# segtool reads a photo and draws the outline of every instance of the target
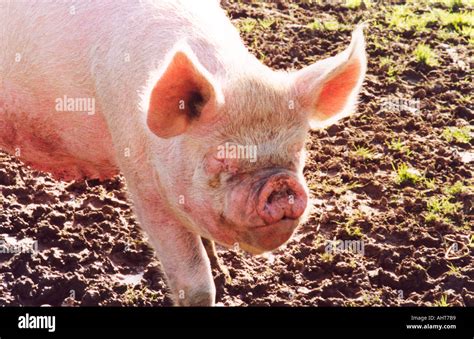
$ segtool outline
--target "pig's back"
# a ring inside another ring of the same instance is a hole
[[[88,6],[88,2],[74,3],[56,1],[51,3],[3,2],[0,6],[0,32],[4,32],[0,45],[0,122],[0,148],[20,156],[22,160],[36,168],[53,173],[56,177],[64,179],[77,179],[83,177],[108,177],[117,172],[114,159],[111,138],[100,108],[91,71],[91,57],[97,44],[99,12]],[[95,99],[95,114],[91,115],[84,112],[57,109],[57,101],[66,99]]]

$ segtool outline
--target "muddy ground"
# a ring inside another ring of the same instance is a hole
[[[277,69],[297,69],[343,50],[349,41],[351,31],[358,22],[369,21],[367,48],[369,65],[357,112],[351,117],[325,130],[312,132],[307,146],[308,156],[305,174],[312,192],[313,214],[289,243],[270,255],[252,257],[236,249],[219,249],[219,254],[233,278],[230,284],[216,271],[217,302],[224,305],[359,306],[425,306],[439,305],[474,306],[473,222],[472,213],[473,189],[473,141],[449,136],[446,127],[472,126],[473,112],[472,87],[473,52],[472,21],[453,25],[434,20],[423,29],[397,27],[392,19],[395,6],[373,5],[350,9],[335,2],[322,3],[224,3],[225,8],[251,50],[266,64]],[[130,207],[123,177],[119,176],[107,181],[60,182],[43,173],[32,170],[5,153],[0,153],[0,241],[11,246],[38,240],[38,251],[31,253],[0,253],[0,305],[127,305],[150,306],[171,305],[159,264],[140,229]],[[449,8],[445,5],[418,5],[408,6],[413,15],[428,15],[435,10],[472,13],[472,7]],[[437,64],[430,66],[416,60],[412,51],[422,42],[429,45],[436,54]],[[328,240],[355,240],[359,247],[340,248],[328,253]],[[315,19],[334,24],[309,26]],[[401,106],[397,98],[407,99]]]

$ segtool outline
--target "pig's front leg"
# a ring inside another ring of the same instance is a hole
[[[142,227],[147,233],[151,244],[157,253],[168,282],[175,305],[184,306],[213,306],[215,302],[215,296],[216,292],[211,270],[210,263],[200,237],[190,232],[159,206],[164,206],[159,199],[150,198],[150,195],[136,195],[132,194],[136,211]]]
[[[176,305],[185,306],[213,306],[215,302],[215,287],[212,275],[210,263],[200,239],[200,237],[183,229],[173,229],[171,233],[166,232],[167,236],[162,239],[154,239],[153,242],[158,253],[160,261],[164,269],[173,298]]]

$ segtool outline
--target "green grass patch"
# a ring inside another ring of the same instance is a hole
[[[451,263],[449,263],[448,266],[449,270],[448,274],[456,276],[461,276],[461,272],[460,268]]]
[[[435,213],[441,215],[452,215],[456,213],[461,209],[462,205],[462,204],[458,202],[456,203],[452,203],[448,197],[433,197],[428,200],[427,204],[427,208],[429,212]]]
[[[434,10],[434,14],[436,15],[440,22],[441,26],[446,28],[449,30],[455,31],[462,34],[463,27],[470,27],[474,26],[474,14],[471,12],[450,12],[442,10],[436,9],[438,10]]]
[[[357,182],[352,182],[354,183],[341,184],[343,185],[333,188],[333,191],[337,194],[344,194],[346,191],[361,187],[363,186],[361,184]]]
[[[245,19],[240,21],[239,26],[240,31],[247,33],[249,33],[253,31],[257,24],[257,22],[255,19],[251,18],[247,18]]]
[[[396,168],[392,163],[392,166],[395,172],[395,182],[400,185],[403,184],[416,184],[420,182],[424,179],[423,175],[416,169],[409,166],[408,164],[404,163],[400,163]]]
[[[464,183],[460,181],[457,181],[457,182],[450,186],[445,189],[445,193],[451,196],[455,196],[459,194],[467,192],[469,189],[469,187],[464,185]]]
[[[424,185],[427,189],[433,190],[436,189],[436,179],[434,178],[429,179],[425,177],[423,177],[423,181]]]
[[[382,67],[382,68],[390,65],[393,64],[393,59],[390,57],[381,57],[380,60],[380,67]]]
[[[350,9],[357,9],[359,8],[364,4],[366,8],[370,8],[372,6],[372,2],[369,0],[346,0],[344,4],[344,6]]]
[[[321,253],[320,257],[322,261],[327,263],[332,262],[334,258],[332,254],[327,252],[326,252],[322,254]]]
[[[412,155],[411,154],[411,151],[408,146],[405,145],[404,142],[402,142],[400,138],[394,139],[396,138],[394,138],[389,141],[386,141],[386,146],[387,144],[388,149],[395,152],[404,153],[408,156]]]
[[[311,30],[318,30],[322,31],[323,30],[332,31],[336,31],[342,28],[343,27],[337,20],[333,19],[325,21],[321,21],[316,19],[315,20],[307,25],[307,27]]]
[[[373,159],[375,157],[375,153],[370,149],[366,147],[362,146],[356,146],[354,151],[353,152],[354,155],[356,156],[364,159],[367,160]]]
[[[353,215],[348,218],[344,226],[345,231],[350,237],[357,238],[362,238],[363,234],[361,228],[357,226],[355,226],[356,222],[362,218],[363,217],[363,213],[359,210],[357,210]]]
[[[446,7],[453,11],[457,10],[466,6],[467,4],[468,6],[468,1],[473,1],[471,0],[437,0],[436,2],[443,4]]]
[[[447,127],[443,130],[442,135],[442,136],[446,141],[450,142],[454,141],[460,143],[470,143],[471,139],[471,135],[470,134],[471,130],[471,126],[465,126],[460,128],[458,127]]]
[[[135,289],[135,287],[130,285],[127,285],[127,289],[124,294],[124,300],[126,304],[131,305],[135,305],[139,302],[143,300],[146,300],[157,301],[159,296],[157,292],[147,290],[147,288],[139,289]]]
[[[380,292],[370,293],[372,292],[363,292],[362,299],[361,297],[363,306],[369,306],[382,305],[382,300],[380,294]]]
[[[434,67],[439,65],[438,59],[436,54],[429,46],[422,43],[416,47],[416,48],[413,53],[415,57],[416,62],[427,65],[431,67]]]
[[[434,305],[438,307],[448,307],[449,305],[447,297],[447,295],[443,294],[440,299],[440,300],[435,301]]]
[[[409,5],[399,5],[393,6],[393,10],[388,15],[389,27],[397,29],[401,31],[415,30],[416,31],[425,31],[428,24],[436,22],[436,17],[433,15],[418,15],[414,13]]]
[[[427,31],[433,27],[431,26],[437,26],[444,30],[455,32],[459,35],[472,39],[474,36],[472,29],[474,26],[474,13],[471,11],[454,11],[453,8],[457,9],[462,8],[464,4],[461,6],[454,4],[451,6],[446,6],[450,9],[448,10],[437,8],[432,8],[427,12],[420,14],[415,13],[410,5],[401,5],[393,6],[392,11],[388,13],[388,22],[390,27],[402,31],[407,31],[412,30],[422,32]]]
[[[350,237],[361,238],[363,237],[363,234],[360,228],[360,227],[355,226],[351,225],[346,225],[345,230],[346,232]]]
[[[451,223],[449,217],[459,212],[463,205],[459,202],[454,203],[450,201],[450,197],[442,196],[435,196],[430,198],[427,202],[427,212],[424,216],[425,222],[429,223],[437,221],[443,221],[447,223]]]
[[[259,20],[258,21],[259,25],[265,30],[271,27],[275,22],[275,20],[271,18],[267,18]]]

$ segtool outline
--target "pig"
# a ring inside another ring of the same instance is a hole
[[[308,189],[302,173],[305,159],[305,140],[310,129],[323,128],[350,114],[354,109],[366,70],[365,42],[361,25],[354,30],[349,46],[340,53],[299,70],[275,71],[264,65],[246,49],[237,31],[217,1],[167,0],[111,1],[53,1],[31,3],[14,1],[0,4],[0,30],[3,34],[0,44],[0,148],[21,158],[25,163],[63,180],[104,179],[122,172],[138,219],[161,263],[175,306],[210,306],[215,304],[215,288],[210,263],[215,242],[227,247],[236,245],[253,255],[274,250],[286,242],[308,215]],[[240,151],[239,147],[247,147],[252,156]]]

